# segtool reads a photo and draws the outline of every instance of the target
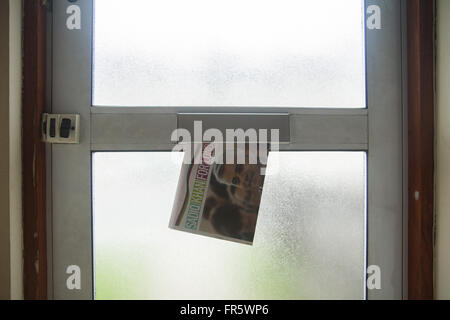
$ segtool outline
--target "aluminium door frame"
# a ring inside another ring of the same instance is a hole
[[[399,299],[403,298],[404,275],[403,224],[404,220],[403,209],[404,170],[403,159],[403,113],[402,80],[404,73],[402,54],[404,27],[404,15],[399,1],[386,1],[367,0],[366,7],[374,3],[382,8],[382,29],[366,31],[367,61],[367,93],[368,109],[294,109],[284,110],[291,114],[291,135],[294,139],[290,145],[284,146],[285,150],[368,150],[368,182],[367,253],[367,265],[380,265],[382,273],[382,289],[367,291],[367,299]],[[83,241],[92,240],[91,209],[91,171],[82,168],[91,168],[91,152],[99,150],[170,150],[171,143],[159,143],[155,141],[130,147],[130,140],[118,146],[112,136],[110,141],[98,140],[92,134],[98,126],[95,121],[113,124],[115,121],[105,121],[106,117],[116,118],[119,125],[130,121],[124,119],[138,115],[151,121],[170,110],[171,114],[167,117],[168,125],[176,126],[176,115],[177,111],[204,112],[204,108],[177,109],[113,108],[91,107],[91,52],[92,14],[90,0],[81,0],[76,2],[82,9],[82,31],[70,31],[65,28],[66,15],[65,8],[71,3],[63,1],[54,1],[52,17],[52,80],[49,110],[55,113],[80,113],[82,130],[80,145],[53,145],[48,148],[49,182],[47,186],[52,192],[48,199],[49,226],[53,228],[49,232],[49,296],[56,299],[93,299],[93,263],[92,246],[83,245]],[[302,138],[313,131],[300,132],[302,119],[308,119],[308,122],[335,121],[334,131],[326,133],[318,147]],[[67,265],[81,265],[82,275],[81,291],[70,291],[65,288]],[[280,108],[221,110],[214,107],[214,112],[228,111],[253,112],[257,111],[280,112]],[[387,186],[382,183],[383,176],[395,177],[397,187]],[[338,140],[333,140],[337,131],[340,135]],[[74,225],[90,227],[73,229]],[[59,188],[50,188],[53,186],[64,186],[64,191]],[[160,136],[162,132],[148,131],[156,134]],[[66,254],[68,250],[72,251],[69,258]],[[351,137],[357,137],[356,142]]]

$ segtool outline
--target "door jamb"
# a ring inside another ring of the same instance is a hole
[[[24,299],[47,299],[47,259],[46,216],[46,166],[45,145],[41,140],[41,116],[45,109],[46,67],[46,9],[43,5],[46,1],[24,0],[23,5],[23,61],[22,126],[22,153],[23,179],[22,183],[23,193],[23,223],[24,295]]]
[[[427,0],[407,0],[407,44],[408,91],[407,95],[408,129],[408,234],[408,299],[433,299],[433,278],[434,190],[434,54],[435,35],[434,31],[435,11],[434,13],[435,2]]]

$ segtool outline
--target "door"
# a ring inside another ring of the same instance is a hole
[[[401,299],[403,286],[402,119],[402,14],[400,1],[353,0],[337,1],[203,1],[80,0],[53,2],[51,63],[52,69],[51,112],[81,115],[80,145],[51,145],[51,237],[50,288],[55,299],[133,298],[142,299]],[[181,166],[180,154],[173,156],[171,136],[175,129],[190,126],[194,120],[202,120],[205,126],[238,129],[237,124],[251,128],[275,128],[280,130],[280,151],[269,154],[269,168],[276,165],[280,170],[266,178],[254,244],[249,246],[172,231],[167,228]],[[367,283],[367,271],[374,272],[380,282]]]

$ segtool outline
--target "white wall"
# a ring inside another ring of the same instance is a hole
[[[0,299],[23,299],[22,219],[21,176],[21,79],[22,43],[21,38],[22,0],[0,0],[0,7],[0,287]]]
[[[435,259],[435,295],[437,299],[450,299],[450,0],[438,0],[437,3],[437,71],[437,100],[436,121],[437,125],[436,136],[437,141],[436,158],[436,236]]]
[[[10,45],[10,74],[9,117],[10,123],[9,128],[10,140],[9,168],[10,166],[9,180],[10,204],[10,239],[11,279],[11,299],[23,299],[23,258],[22,254],[23,250],[22,213],[22,171],[21,164],[22,158],[21,145],[22,125],[21,120],[22,68],[22,0],[10,0],[10,37],[9,41]]]

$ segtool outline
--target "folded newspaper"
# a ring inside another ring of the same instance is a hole
[[[182,167],[171,217],[169,227],[173,229],[251,245],[253,242],[263,187],[265,166],[258,161],[253,164],[235,162],[235,164],[221,164],[202,155],[199,161],[192,161],[193,159],[185,158]],[[203,152],[208,145],[204,144],[200,146]],[[248,161],[248,146],[245,153]]]

